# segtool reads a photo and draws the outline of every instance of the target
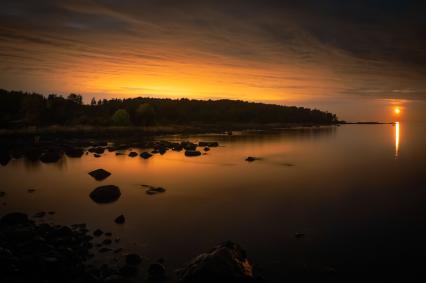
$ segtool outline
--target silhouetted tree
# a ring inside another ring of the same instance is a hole
[[[154,124],[155,118],[155,112],[153,107],[148,103],[144,103],[140,105],[139,105],[135,113],[135,120],[136,124],[145,126]]]
[[[113,114],[112,118],[113,124],[117,126],[125,126],[130,125],[130,117],[128,113],[125,109],[119,109]]]
[[[93,97],[90,104],[91,106],[95,106],[96,105],[96,101],[95,97]]]

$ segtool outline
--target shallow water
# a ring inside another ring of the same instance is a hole
[[[100,159],[87,154],[80,158],[65,158],[56,164],[29,163],[23,159],[13,160],[6,166],[0,168],[0,186],[7,195],[0,200],[7,204],[0,207],[0,212],[22,211],[32,214],[39,211],[55,211],[56,215],[45,217],[49,221],[62,224],[87,223],[90,229],[100,228],[122,238],[120,245],[151,259],[163,258],[172,269],[223,240],[232,240],[242,245],[271,281],[278,281],[283,277],[307,270],[335,270],[339,272],[364,272],[370,268],[392,270],[393,266],[410,265],[415,268],[419,261],[413,260],[425,252],[426,221],[426,169],[423,164],[426,154],[426,129],[423,124],[401,124],[395,125],[347,125],[343,126],[285,130],[275,133],[243,133],[231,136],[210,135],[162,137],[167,140],[219,141],[220,146],[199,157],[185,157],[183,152],[169,151],[146,160],[139,157],[116,156],[114,152],[106,152]],[[110,204],[96,204],[89,197],[89,193],[98,186],[109,184],[119,186],[122,194],[119,200]],[[100,183],[86,173],[98,168],[103,168],[113,174]],[[167,192],[155,195],[147,195],[142,184],[165,187]],[[126,224],[118,225],[112,220],[121,213],[126,216]],[[245,162],[247,155],[262,158],[253,162]],[[305,238],[296,238],[294,233],[305,233]],[[36,189],[32,194],[27,189]]]

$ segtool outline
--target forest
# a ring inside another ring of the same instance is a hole
[[[0,89],[0,128],[19,128],[31,126],[48,126],[53,125],[70,126],[81,125],[104,126],[141,126],[200,123],[213,124],[240,123],[257,123],[261,124],[272,123],[308,123],[327,124],[338,123],[337,115],[331,113],[309,108],[249,102],[225,99],[220,100],[166,99],[142,97],[132,98],[101,100],[92,99],[90,104],[84,104],[82,96],[77,94],[70,94],[65,97],[60,95],[52,94],[45,96],[41,94],[18,91],[9,91]]]

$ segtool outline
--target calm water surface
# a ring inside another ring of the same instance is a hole
[[[278,281],[287,274],[306,269],[332,269],[345,272],[363,272],[371,268],[392,270],[404,263],[415,268],[418,263],[417,256],[424,256],[426,240],[426,170],[425,166],[426,148],[426,128],[420,124],[401,124],[395,125],[352,125],[284,131],[272,134],[248,133],[230,136],[207,136],[169,137],[164,139],[197,141],[212,140],[219,141],[221,146],[200,157],[187,158],[182,152],[169,151],[164,156],[156,155],[149,160],[120,156],[107,152],[99,159],[88,154],[80,159],[65,158],[57,164],[33,164],[22,159],[11,161],[6,167],[0,167],[0,189],[8,194],[1,200],[8,204],[1,207],[1,214],[13,211],[35,212],[53,210],[57,213],[45,219],[59,224],[85,223],[92,229],[99,228],[111,232],[122,239],[121,246],[152,259],[165,258],[167,264],[173,268],[224,240],[232,240],[242,245],[271,281]],[[98,205],[90,199],[89,194],[95,187],[109,184],[120,186],[122,197],[112,204]],[[104,168],[113,174],[100,183],[86,173],[97,168]],[[166,193],[151,196],[146,194],[142,184],[165,187]],[[116,225],[112,220],[123,213],[127,220],[125,225]],[[250,163],[245,161],[246,156],[259,156],[262,160]],[[294,233],[305,233],[305,239],[295,239]],[[28,193],[27,189],[36,189],[35,193]]]

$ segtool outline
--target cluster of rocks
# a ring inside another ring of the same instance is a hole
[[[26,214],[16,212],[4,215],[0,220],[0,270],[2,282],[135,282],[136,276],[140,273],[139,266],[144,260],[141,256],[135,253],[131,253],[124,255],[120,263],[96,265],[90,263],[90,259],[95,256],[94,252],[96,248],[100,254],[112,251],[116,254],[121,252],[121,248],[114,250],[108,247],[113,243],[112,234],[98,229],[90,233],[85,224],[77,224],[69,226],[38,224],[28,218]],[[183,267],[173,272],[168,272],[164,264],[164,260],[159,260],[147,266],[146,275],[148,282],[170,282],[188,283],[233,282],[237,283],[248,282],[262,282],[252,263],[248,258],[245,251],[237,244],[230,242],[225,242],[206,253],[199,255]],[[99,244],[93,243],[103,236],[105,237]],[[120,216],[115,220],[124,221],[124,217]],[[116,243],[120,240],[115,238]]]
[[[32,141],[0,143],[0,165],[6,166],[12,159],[25,158],[30,161],[40,161],[44,163],[54,163],[59,161],[65,155],[70,158],[79,158],[86,154],[93,154],[94,157],[101,157],[106,151],[110,152],[114,152],[118,155],[125,155],[124,151],[136,148],[147,149],[152,149],[141,153],[132,150],[128,155],[130,157],[135,157],[139,156],[145,159],[149,158],[154,154],[165,154],[168,150],[179,151],[185,151],[185,155],[190,157],[199,156],[202,154],[198,147],[202,147],[205,152],[209,151],[211,147],[215,147],[219,146],[219,142],[209,142],[203,141],[196,143],[185,141],[180,142],[160,141],[151,141],[120,143],[109,143],[105,141],[66,140],[47,141],[42,141],[36,139]]]
[[[3,216],[0,220],[0,270],[2,282],[125,282],[129,274],[122,272],[130,265],[135,265],[135,259],[138,255],[131,255],[132,260],[126,261],[123,265],[114,267],[106,264],[96,266],[89,263],[90,259],[94,257],[94,250],[100,245],[110,245],[106,238],[102,243],[95,246],[94,237],[90,235],[85,223],[68,226],[41,224],[37,224],[22,213],[10,213]],[[117,278],[119,281],[110,281]]]

